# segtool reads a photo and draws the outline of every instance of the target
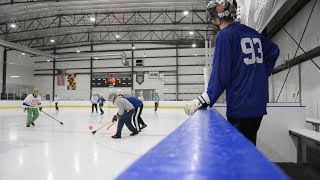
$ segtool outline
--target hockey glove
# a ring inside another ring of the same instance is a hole
[[[188,102],[185,106],[184,109],[186,114],[190,116],[194,114],[199,108],[208,108],[206,107],[210,104],[210,100],[209,97],[206,92],[204,93],[198,97],[198,98]]]
[[[114,115],[112,119],[112,122],[116,122],[118,120],[118,116],[116,115]]]

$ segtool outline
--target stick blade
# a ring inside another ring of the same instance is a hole
[[[92,134],[95,135],[96,131],[92,131]]]
[[[59,123],[62,125],[65,123],[61,122]]]

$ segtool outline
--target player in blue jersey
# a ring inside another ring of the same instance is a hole
[[[207,91],[196,99],[187,103],[185,107],[186,114],[191,115],[199,108],[204,107],[212,107],[224,90],[226,90],[227,110],[227,119],[233,125],[253,143],[256,144],[256,137],[262,118],[266,113],[267,95],[267,77],[271,75],[273,69],[276,61],[279,55],[279,47],[269,39],[263,36],[253,29],[245,25],[235,22],[237,4],[235,0],[212,0],[207,7],[207,13],[213,24],[221,30],[217,36],[211,76],[208,85]]]
[[[100,94],[99,97],[98,102],[101,114],[99,115],[103,115],[104,114],[103,107],[106,100],[104,99],[102,94]]]
[[[143,108],[143,102],[138,99],[138,98],[131,96],[125,96],[124,98],[126,99],[134,106],[135,110],[135,114],[133,116],[133,123],[135,127],[137,130],[137,131],[141,132],[141,129],[143,129],[147,126],[143,120],[142,120],[141,116]],[[141,128],[140,126],[141,124]]]

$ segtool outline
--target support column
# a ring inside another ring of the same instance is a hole
[[[178,44],[176,44],[176,101],[178,101],[179,91],[179,84],[178,69],[179,64],[178,59],[179,55],[178,50]]]
[[[134,65],[133,67],[134,63],[134,51],[132,47],[131,49],[132,54],[131,59],[131,70],[132,82],[131,95],[134,95],[134,75],[133,77],[134,74],[134,70],[133,69]],[[133,48],[134,46],[134,42],[132,42],[132,46]]]
[[[90,61],[90,95],[89,99],[91,99],[92,95],[92,83],[93,69],[93,59],[91,56]],[[93,46],[91,43],[91,52],[93,52]]]
[[[55,92],[55,83],[56,69],[56,59],[53,59],[53,82],[52,89],[53,87],[52,96],[52,100],[54,100]],[[56,50],[54,47],[54,54],[56,54]]]
[[[301,73],[301,63],[298,64],[299,79],[299,101],[301,107],[302,105],[302,91],[301,78],[302,80]]]
[[[7,50],[8,49],[4,48],[3,59],[3,73],[2,88],[2,97],[0,99],[4,99],[5,98],[6,88],[6,82],[7,66]]]

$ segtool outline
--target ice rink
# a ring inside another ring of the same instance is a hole
[[[160,109],[156,112],[151,108],[143,109],[142,118],[148,126],[140,133],[136,136],[129,136],[130,132],[125,125],[122,132],[122,139],[112,139],[111,136],[115,134],[117,124],[114,124],[108,131],[104,128],[93,135],[88,128],[89,123],[93,125],[95,129],[110,120],[117,111],[117,109],[105,109],[105,114],[101,116],[99,113],[91,113],[91,108],[64,108],[57,112],[53,109],[44,108],[44,111],[61,121],[65,124],[63,126],[46,115],[41,113],[35,123],[35,127],[25,127],[26,123],[26,114],[20,109],[0,109],[0,125],[1,129],[0,138],[0,180],[21,180],[19,179],[46,180],[75,179],[80,180],[97,179],[113,179],[118,175],[142,155],[163,139],[185,121],[187,117],[184,113],[183,109]]]

